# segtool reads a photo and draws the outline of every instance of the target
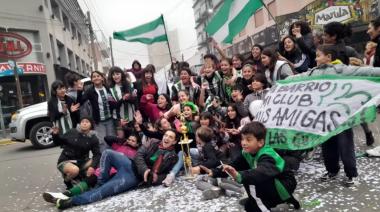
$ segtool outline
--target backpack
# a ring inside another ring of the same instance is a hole
[[[92,106],[89,100],[88,100],[86,101],[85,101],[83,105],[80,106],[80,118],[85,117],[92,117],[93,115],[92,111],[93,112]]]

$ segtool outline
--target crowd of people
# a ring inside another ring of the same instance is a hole
[[[173,85],[168,93],[158,93],[159,89],[154,77],[155,67],[151,64],[144,67],[137,61],[132,62],[132,69],[125,71],[118,67],[112,67],[108,73],[108,77],[97,71],[91,73],[92,86],[85,90],[77,75],[67,74],[64,82],[56,80],[51,86],[51,97],[48,103],[49,116],[53,125],[53,141],[63,149],[58,161],[57,167],[67,188],[63,193],[44,192],[43,198],[62,209],[94,202],[136,188],[160,185],[171,186],[178,176],[183,175],[184,157],[189,152],[192,159],[192,165],[190,171],[193,175],[207,174],[196,182],[196,187],[200,189],[205,199],[216,198],[222,194],[245,196],[240,202],[247,211],[264,211],[282,203],[290,203],[297,209],[301,206],[292,194],[296,188],[297,183],[295,177],[300,163],[312,157],[313,149],[298,151],[289,151],[274,149],[265,144],[266,127],[255,120],[255,102],[264,98],[270,88],[279,80],[316,75],[357,75],[380,76],[380,65],[380,17],[369,23],[368,33],[371,39],[366,46],[363,57],[354,49],[344,42],[351,34],[350,26],[337,22],[325,24],[322,31],[313,31],[305,21],[297,21],[290,26],[289,34],[283,37],[275,49],[265,48],[257,44],[253,45],[250,56],[246,58],[238,54],[229,59],[214,40],[212,45],[219,51],[221,59],[210,53],[204,56],[204,65],[199,74],[193,73],[188,62],[173,63],[172,72]],[[352,129],[348,129],[322,144],[322,152],[326,173],[319,178],[325,182],[334,179],[339,171],[339,158],[343,163],[346,177],[344,184],[352,187],[358,174],[356,165],[355,148]],[[189,151],[183,151],[178,143],[181,138],[184,126],[187,130],[187,136],[194,141],[190,145]],[[367,145],[371,146],[374,142],[373,135],[367,124],[363,124]],[[380,156],[380,148],[374,148],[368,152]],[[363,71],[357,72],[358,67],[368,67]],[[227,178],[221,180],[214,178]]]

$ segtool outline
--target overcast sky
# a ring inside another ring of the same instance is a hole
[[[168,31],[178,29],[180,49],[186,59],[190,57],[195,53],[197,44],[196,37],[194,17],[192,6],[193,0],[78,0],[84,13],[90,10],[92,17],[92,21],[94,30],[102,29],[106,37],[112,36],[112,32],[124,30],[140,25],[155,19],[163,13],[166,22]],[[144,67],[149,62],[146,44],[124,42],[115,40],[113,44],[115,64],[122,67],[130,68],[131,64],[134,59],[138,59]],[[97,37],[100,38],[100,31],[97,31]]]

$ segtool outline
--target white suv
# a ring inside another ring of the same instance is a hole
[[[48,116],[48,111],[47,102],[44,102],[26,107],[16,111],[16,113],[12,115],[11,122],[9,125],[10,131],[10,135],[14,141],[25,142],[29,138],[34,147],[41,149],[50,147],[54,146],[52,139],[51,133],[50,133],[52,125]],[[84,84],[84,88],[87,88],[91,83],[90,78],[85,78],[81,80]]]

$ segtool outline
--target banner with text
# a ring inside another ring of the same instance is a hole
[[[347,129],[365,122],[373,122],[376,118],[376,107],[379,103],[380,97],[380,77],[366,77],[328,76],[311,76],[290,80],[278,81],[276,85],[268,92],[261,107],[256,116],[256,120],[262,122],[268,129],[266,137],[266,143],[274,148],[295,150],[311,148],[324,142],[333,136]]]

